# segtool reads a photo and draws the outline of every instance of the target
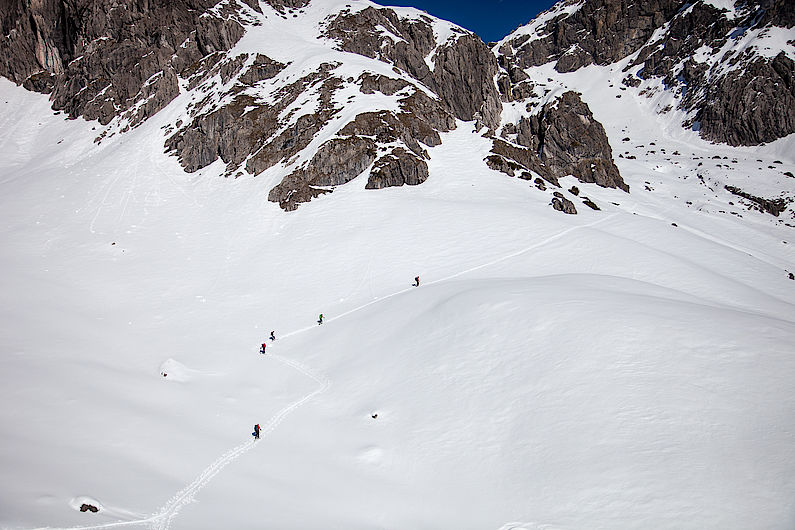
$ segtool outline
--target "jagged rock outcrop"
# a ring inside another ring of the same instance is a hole
[[[316,186],[335,186],[347,183],[367,169],[376,158],[377,144],[369,138],[357,136],[333,139],[322,145],[310,162],[307,168],[303,170],[308,177],[309,184]]]
[[[165,145],[167,150],[178,155],[182,165],[189,173],[205,167],[220,158],[233,170],[245,161],[251,152],[261,147],[263,140],[276,132],[278,125],[278,114],[281,106],[260,105],[252,95],[239,94],[229,104],[205,113],[201,113],[202,107],[194,109],[195,117],[192,122],[167,139]],[[241,82],[250,85],[277,75],[285,66],[260,54],[239,78]],[[247,57],[241,56],[228,61],[228,66],[223,65],[218,69],[226,71],[221,78],[229,76],[233,70],[240,70]],[[283,92],[282,105],[286,105],[295,100],[301,92],[294,86],[289,86]]]
[[[510,78],[518,69],[554,62],[558,72],[571,72],[590,64],[607,65],[635,55],[625,69],[632,72],[621,82],[627,87],[637,87],[642,80],[659,79],[662,89],[673,91],[678,97],[678,106],[691,115],[684,125],[698,130],[705,139],[736,145],[757,145],[795,133],[795,84],[791,81],[795,65],[792,57],[783,52],[770,57],[755,48],[763,45],[752,42],[759,36],[764,36],[764,30],[789,29],[795,27],[795,11],[790,0],[753,0],[735,4],[733,13],[702,1],[656,0],[637,2],[626,0],[572,0],[558,4],[534,23],[518,30],[501,45],[498,51],[503,73],[498,83],[504,100],[522,99],[514,96],[516,80]],[[644,94],[651,96],[655,92],[646,87]]]
[[[637,65],[644,65],[639,75],[643,78],[654,77],[665,77],[667,83],[676,82],[671,71],[682,58],[691,57],[702,44],[720,47],[725,40],[726,35],[734,25],[716,7],[699,2],[669,20],[667,31],[658,39],[645,43],[626,71]],[[698,66],[691,59],[688,68],[693,68]]]
[[[239,94],[229,103],[209,111],[200,106],[193,111],[195,116],[192,122],[185,125],[166,141],[166,148],[179,156],[181,163],[186,170],[191,172],[205,167],[220,157],[227,165],[227,174],[231,174],[245,162],[245,167],[250,173],[257,174],[283,160],[289,159],[307,146],[316,134],[339,110],[331,101],[331,97],[342,81],[331,74],[336,65],[324,63],[318,69],[289,84],[282,86],[271,94],[276,103],[266,104],[247,94]],[[275,76],[286,66],[259,54],[251,66],[240,74],[234,92],[241,92],[247,87]],[[317,105],[313,111],[301,115],[292,122],[278,118],[282,112],[308,91],[317,94]]]
[[[270,191],[268,199],[289,210],[354,178],[372,166],[368,188],[421,183],[428,177],[426,148],[441,144],[440,133],[455,129],[457,118],[487,120],[492,126],[498,124],[501,107],[493,80],[496,69],[495,58],[476,36],[463,33],[443,47],[436,42],[428,17],[400,19],[393,10],[368,7],[354,14],[346,11],[326,22],[325,34],[344,44],[343,49],[389,62],[436,91],[436,98],[406,79],[365,72],[356,79],[343,79],[332,74],[339,64],[326,64],[286,86],[276,86],[267,103],[254,98],[250,89],[256,83],[279,74],[286,66],[260,55],[253,64],[249,57],[237,57],[199,68],[194,77],[197,84],[218,71],[224,83],[235,80],[234,97],[215,107],[200,104],[192,109],[193,121],[182,125],[166,142],[167,148],[179,156],[181,164],[190,172],[205,167],[219,158],[227,164],[227,176],[245,170],[256,175],[278,163],[291,166],[323,128],[339,115],[341,109],[333,97],[346,83],[355,82],[363,95],[378,93],[397,98],[399,110],[375,110],[358,114],[334,132],[338,137],[323,144],[311,159],[295,164],[283,181]],[[317,103],[311,112],[301,114],[285,113],[300,97],[315,96]],[[380,34],[379,25],[397,32],[406,39],[396,43]],[[436,49],[437,68],[432,71],[426,62],[426,56]],[[388,154],[376,159],[377,146],[389,146]]]
[[[358,80],[361,92],[367,94],[372,94],[377,92],[390,96],[411,85],[406,80],[392,78],[382,75],[377,75],[365,72],[360,76]]]
[[[380,158],[370,172],[370,176],[366,185],[366,189],[378,189],[388,187],[406,185],[418,185],[425,181],[429,175],[427,163],[405,149],[395,148],[391,153]]]
[[[733,145],[755,145],[772,141],[795,132],[795,62],[782,52],[772,60],[758,59],[722,77],[715,84],[705,83],[694,97],[685,99],[685,105],[697,110],[690,123],[697,124],[702,135],[708,139]]]
[[[302,114],[292,123],[290,123],[273,139],[260,135],[264,140],[262,147],[252,154],[246,164],[246,170],[252,174],[258,174],[279,162],[288,160],[308,146],[316,135],[339,111],[340,107],[332,101],[332,95],[342,86],[342,80],[331,74],[335,65],[326,63],[321,65],[320,69],[299,81],[290,85],[287,91],[287,98],[282,100],[274,109],[280,111],[287,107],[287,101],[292,101],[300,95],[304,95],[307,88],[314,86],[317,104],[312,111]]]
[[[455,119],[435,102],[421,91],[417,91],[412,95],[402,99],[400,103],[402,111],[398,113],[387,111],[369,112],[360,114],[339,131],[339,135],[349,135],[354,134],[374,137],[380,143],[390,143],[399,140],[418,156],[427,157],[426,153],[419,143],[432,147],[441,144],[439,133],[451,130],[455,127]]]
[[[731,20],[712,5],[697,3],[673,17],[663,37],[647,44],[627,69],[642,66],[637,75],[646,79],[658,76],[669,89],[677,90],[681,97],[681,107],[694,113],[687,124],[698,128],[702,136],[707,139],[732,145],[755,145],[771,141],[795,132],[795,84],[793,80],[795,62],[782,52],[771,58],[758,56],[750,49],[740,52],[730,50],[718,58],[717,53],[733,40],[741,40],[744,34],[774,24],[792,28],[795,24],[792,6],[780,0],[749,2],[742,11],[743,15]],[[709,60],[698,59],[698,51],[706,47],[717,55]]]
[[[432,87],[456,117],[465,121],[476,119],[492,130],[499,124],[502,107],[494,81],[497,71],[497,65],[494,57],[480,39],[471,34],[459,37],[451,44],[439,47],[433,57],[435,66],[432,77],[434,82]]]
[[[589,64],[611,64],[639,50],[659,27],[672,17],[685,3],[681,0],[647,0],[640,2],[625,0],[568,0],[555,6],[551,13],[558,12],[557,16],[552,16],[540,27],[535,35],[521,34],[503,44],[499,51],[507,62],[523,68],[545,64],[556,60],[555,69],[562,73],[574,71]],[[571,13],[565,7],[582,4]]]
[[[239,82],[245,86],[252,86],[261,81],[273,78],[287,66],[262,54],[258,54],[252,64],[239,78]],[[224,72],[222,69],[222,82],[227,83],[229,79],[235,75],[230,71]],[[243,55],[242,58],[247,60],[247,55]]]
[[[376,142],[368,138],[355,136],[333,139],[323,144],[307,165],[295,171],[269,192],[269,200],[279,203],[282,208],[289,211],[296,209],[301,202],[305,202],[328,190],[318,189],[318,187],[330,187],[347,183],[365,171],[376,158],[377,148]]]
[[[278,203],[281,208],[286,211],[293,211],[302,203],[308,202],[321,195],[330,192],[330,190],[314,187],[309,184],[301,172],[293,172],[282,180],[279,184],[270,190],[268,197],[269,201]]]
[[[455,127],[455,118],[444,109],[439,102],[413,86],[414,93],[400,99],[401,111],[397,113],[387,110],[360,113],[337,132],[340,137],[324,143],[313,158],[305,165],[297,169],[270,192],[269,199],[287,210],[296,209],[299,204],[328,191],[317,187],[342,185],[364,172],[375,160],[366,188],[377,189],[392,186],[420,184],[428,178],[428,167],[424,159],[429,156],[422,145],[430,147],[441,144],[440,131],[448,131]],[[377,84],[379,91],[394,94],[411,85],[404,82],[379,76],[363,75],[360,79],[362,93],[372,93]],[[397,147],[376,160],[377,146],[397,143],[401,143],[408,148]]]
[[[0,40],[0,74],[31,89],[52,91],[53,108],[74,117],[81,116],[107,124],[115,117],[126,113],[131,126],[159,111],[179,93],[177,76],[204,57],[230,49],[243,34],[243,28],[234,16],[214,16],[206,13],[218,0],[183,0],[178,2],[145,0],[130,0],[122,3],[114,0],[77,0],[70,2],[51,0],[13,0],[0,6],[3,30]],[[257,9],[259,4],[249,0]]]
[[[436,43],[430,19],[426,17],[401,19],[393,10],[369,7],[357,12],[343,12],[328,22],[324,35],[336,40],[342,50],[376,59],[392,64],[435,92],[449,111],[458,118],[466,121],[477,119],[492,130],[498,125],[501,106],[494,80],[497,70],[496,59],[485,44],[474,35],[462,32],[455,38],[443,43]],[[378,28],[383,28],[401,40],[396,41]],[[425,60],[429,57],[433,64],[433,70]]]
[[[487,158],[487,164],[494,169],[513,175],[515,171],[532,171],[558,187],[558,179],[571,174],[582,182],[629,191],[612,159],[612,151],[603,127],[593,116],[590,110],[577,93],[568,91],[553,102],[543,106],[537,114],[521,118],[519,123],[504,127],[503,132],[504,139],[493,140],[492,155]]]
[[[572,201],[566,198],[562,193],[558,192],[554,192],[553,197],[551,204],[554,209],[570,215],[577,214],[576,208]]]

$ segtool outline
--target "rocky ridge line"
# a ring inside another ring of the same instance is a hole
[[[555,69],[562,73],[575,71],[590,64],[605,65],[613,64],[637,54],[627,67],[626,86],[638,86],[642,80],[659,80],[663,89],[674,91],[679,99],[679,107],[691,115],[685,127],[694,127],[705,139],[732,145],[758,145],[795,133],[795,63],[790,54],[780,53],[773,57],[766,57],[745,44],[744,37],[777,28],[788,29],[795,27],[795,11],[790,0],[753,0],[737,5],[736,13],[730,14],[702,1],[652,0],[644,2],[625,0],[570,0],[557,6],[542,16],[534,36],[518,29],[514,37],[509,36],[497,51],[502,66],[522,69],[555,61]],[[795,38],[788,45],[795,46]]]

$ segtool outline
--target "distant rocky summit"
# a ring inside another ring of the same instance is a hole
[[[685,125],[699,131],[705,139],[732,145],[757,145],[795,133],[795,63],[790,55],[778,50],[783,42],[795,47],[795,4],[790,0],[761,0],[737,1],[732,11],[720,8],[708,1],[652,0],[637,2],[630,0],[567,0],[502,41],[497,51],[502,64],[520,69],[554,62],[557,72],[573,72],[591,64],[606,65],[620,63],[627,74],[626,86],[639,86],[642,80],[659,79],[664,89],[676,91],[680,108],[688,112],[690,117]]]

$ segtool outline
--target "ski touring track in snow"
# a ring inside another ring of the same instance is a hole
[[[564,237],[574,231],[593,227],[603,223],[619,214],[613,213],[605,217],[586,224],[571,227],[522,249],[508,254],[501,257],[438,279],[432,280],[427,282],[423,281],[422,285],[431,285],[447,281],[481,269],[489,267],[539,248]],[[351,309],[333,317],[324,317],[323,323],[331,322],[339,319],[378,303],[393,297],[412,291],[414,287],[409,287],[375,299],[367,303]],[[285,338],[313,329],[318,326],[308,326],[281,336]]]
[[[257,441],[253,438],[227,451],[208,466],[189,484],[173,496],[167,503],[151,516],[144,518],[111,522],[93,525],[64,527],[39,527],[35,530],[96,530],[121,527],[147,527],[153,530],[169,530],[173,521],[184,506],[193,502],[197,494],[219,473],[228,465],[255,447]],[[318,383],[318,388],[284,407],[268,420],[260,432],[261,439],[273,432],[284,419],[301,406],[327,390],[331,385],[331,380],[323,374],[319,374],[300,362],[274,354],[268,354],[268,357],[286,365]],[[498,258],[444,277],[422,283],[422,285],[430,285],[450,280],[513,258],[558,240],[575,231],[593,227],[615,217],[619,213],[614,213],[586,224],[573,226],[524,248]],[[330,318],[325,318],[323,323],[329,323],[388,299],[410,291],[414,288],[409,287],[378,298]],[[316,324],[281,335],[280,341],[295,335],[319,328]],[[499,529],[521,527],[521,523],[510,523]]]

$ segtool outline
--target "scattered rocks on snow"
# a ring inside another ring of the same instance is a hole
[[[784,211],[793,200],[792,198],[765,199],[760,197],[755,196],[740,189],[734,186],[725,185],[724,188],[733,194],[744,198],[750,201],[757,206],[759,210],[768,213],[777,217]]]
[[[594,210],[600,210],[600,209],[592,200],[587,197],[583,197],[583,204],[584,204]]]
[[[566,198],[559,192],[554,192],[554,196],[551,202],[551,204],[555,210],[561,211],[567,214],[576,214],[577,212],[573,202]]]

